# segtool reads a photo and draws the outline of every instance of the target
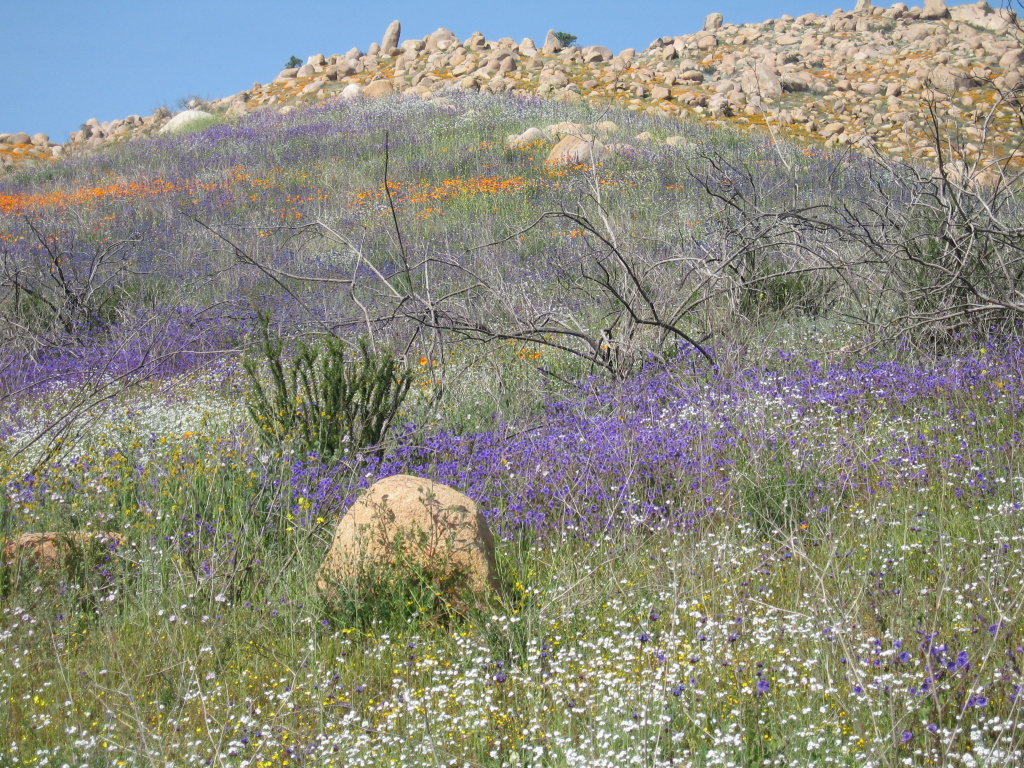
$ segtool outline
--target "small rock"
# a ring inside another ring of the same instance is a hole
[[[340,95],[342,99],[349,100],[357,99],[362,97],[364,89],[359,83],[351,83],[342,90]]]
[[[845,130],[844,124],[839,122],[835,122],[825,125],[820,131],[822,136],[827,139],[840,134]]]
[[[565,135],[555,146],[548,155],[546,162],[550,164],[587,164],[603,162],[611,156],[605,145],[598,140],[591,140],[582,136]]]
[[[124,542],[124,537],[118,532],[99,532],[76,531],[68,533],[48,532],[23,534],[6,544],[3,549],[3,560],[10,563],[20,556],[25,558],[37,568],[47,568],[61,565],[73,548],[82,549],[90,545],[98,547],[102,551],[116,551]]]
[[[508,138],[506,143],[509,148],[521,148],[535,142],[547,142],[551,140],[548,134],[541,129],[536,127],[530,127],[520,134],[511,136]]]

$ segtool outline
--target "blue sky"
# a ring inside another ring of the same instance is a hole
[[[759,22],[785,14],[832,13],[837,0],[716,0],[711,4],[687,2],[569,1],[532,0],[459,2],[362,2],[307,0],[292,2],[257,0],[100,0],[94,3],[66,0],[37,3],[28,0],[6,4],[0,60],[0,132],[43,132],[62,142],[87,119],[111,120],[133,114],[146,115],[162,104],[173,110],[180,99],[194,94],[209,99],[229,95],[273,78],[292,54],[303,59],[315,53],[342,53],[355,46],[365,51],[394,18],[402,21],[402,39],[420,38],[442,26],[464,39],[477,29],[490,39],[530,36],[541,42],[549,28],[577,35],[580,45],[601,44],[618,51],[629,46],[640,50],[656,37],[692,33],[700,28],[706,15],[716,10],[735,23]]]

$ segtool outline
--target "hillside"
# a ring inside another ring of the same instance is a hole
[[[830,145],[850,145],[908,159],[936,156],[935,124],[954,156],[986,166],[993,162],[1020,163],[1024,134],[1015,93],[1022,81],[1022,36],[1013,11],[991,9],[985,1],[948,8],[942,0],[928,1],[923,9],[898,3],[887,9],[861,1],[852,12],[782,18],[758,24],[734,25],[712,12],[699,32],[661,37],[639,52],[629,49],[616,53],[599,45],[564,48],[552,33],[544,41],[487,38],[478,32],[463,42],[443,27],[422,40],[402,40],[397,22],[364,53],[355,47],[345,54],[311,55],[302,67],[283,70],[269,82],[201,106],[228,117],[259,109],[286,109],[337,97],[378,96],[397,93],[425,99],[454,90],[533,94],[560,101],[585,101],[595,105],[617,104],[655,114],[701,117],[711,125],[730,124],[754,127]],[[145,117],[134,115],[102,125],[90,119],[60,147],[43,135],[0,134],[0,163],[7,167],[30,159],[61,157],[160,130],[172,116],[163,109]]]
[[[319,57],[239,96],[106,126],[89,123],[53,162],[19,162],[0,184],[0,766],[464,768],[703,768],[707,766],[1014,766],[1024,764],[1024,207],[1017,167],[1016,34],[1001,13],[930,7],[927,13],[894,8],[733,28],[710,16],[709,30],[633,53],[434,36],[405,42],[393,26],[387,49]],[[914,120],[877,122],[865,112],[900,107]],[[391,526],[417,506],[427,528]],[[937,85],[985,67],[962,82],[951,101]],[[927,141],[929,99],[941,129]]]

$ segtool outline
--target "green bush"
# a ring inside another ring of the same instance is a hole
[[[302,66],[302,60],[297,57],[293,55],[286,63],[284,67],[286,69],[298,68]]]
[[[577,36],[571,34],[566,32],[559,31],[554,33],[556,37],[564,47],[570,47],[577,40]]]
[[[373,352],[365,340],[360,340],[358,360],[347,361],[343,341],[331,336],[314,345],[300,344],[294,358],[288,364],[283,360],[284,342],[270,333],[267,321],[260,326],[261,342],[259,356],[247,358],[242,362],[252,384],[247,399],[247,408],[264,444],[275,446],[289,443],[306,452],[316,452],[322,459],[340,458],[344,455],[357,459],[366,452],[379,450],[408,392],[411,383],[410,372],[391,352]],[[265,385],[261,370],[269,369],[269,382]]]

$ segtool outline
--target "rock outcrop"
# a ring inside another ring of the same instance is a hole
[[[771,130],[795,138],[889,153],[905,159],[928,159],[936,154],[928,115],[941,114],[965,139],[957,150],[965,161],[993,162],[1001,158],[1020,165],[1012,152],[1024,143],[1024,129],[1013,119],[1018,102],[1013,93],[1024,85],[1024,34],[1013,11],[991,8],[986,1],[950,7],[942,0],[927,0],[921,8],[898,3],[886,8],[858,0],[852,12],[836,11],[827,16],[811,13],[744,25],[726,23],[720,13],[709,13],[700,31],[657,38],[643,51],[627,49],[616,54],[600,45],[564,47],[552,29],[539,50],[533,40],[489,39],[477,31],[463,41],[443,27],[422,39],[401,41],[398,21],[364,53],[354,47],[344,54],[310,56],[302,67],[281,71],[270,82],[210,103],[208,111],[231,118],[259,109],[279,110],[362,94],[372,98],[385,92],[429,99],[453,91],[536,95],[569,103],[587,101],[597,106],[615,103],[628,109]],[[109,122],[87,121],[63,146],[26,133],[0,134],[0,166],[63,156],[154,133],[165,127],[172,116],[164,109],[146,117],[133,116]]]

